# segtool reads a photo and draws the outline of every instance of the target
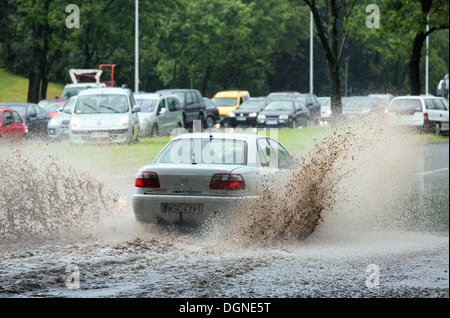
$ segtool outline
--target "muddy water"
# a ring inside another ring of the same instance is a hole
[[[297,154],[297,165],[290,174],[268,182],[262,197],[249,208],[242,207],[231,219],[197,228],[145,225],[135,223],[129,200],[134,175],[106,176],[109,180],[86,167],[71,165],[70,159],[51,153],[45,145],[31,145],[1,153],[2,164],[14,167],[1,175],[1,190],[0,297],[259,297],[448,297],[448,226],[434,225],[448,222],[448,187],[438,195],[447,197],[447,204],[428,204],[423,208],[423,196],[411,196],[417,192],[418,174],[423,173],[424,163],[416,161],[428,150],[400,134],[369,122],[344,126],[307,154]],[[437,220],[432,227],[421,227],[424,220]],[[422,191],[435,181],[431,179],[421,185]],[[428,218],[416,218],[417,212],[428,213]],[[445,172],[448,180],[448,153]]]

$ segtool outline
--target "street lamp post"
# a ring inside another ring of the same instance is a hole
[[[313,94],[313,15],[311,9],[310,12],[310,93]]]
[[[139,0],[135,0],[135,92],[137,93],[139,90],[139,14],[138,16],[139,8]]]

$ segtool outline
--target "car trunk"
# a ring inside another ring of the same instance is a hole
[[[208,164],[178,164],[175,166],[171,164],[164,165],[159,163],[157,167],[152,165],[145,167],[144,171],[149,172],[153,172],[157,174],[159,182],[159,188],[145,188],[143,193],[148,194],[171,195],[210,196],[226,196],[230,192],[236,192],[235,190],[219,189],[210,189],[210,185],[212,177],[217,174],[222,175],[227,175],[232,173],[237,167],[236,165]]]

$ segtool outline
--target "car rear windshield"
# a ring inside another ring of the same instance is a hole
[[[389,111],[402,113],[400,112],[422,112],[422,108],[421,101],[418,99],[397,99],[399,100],[394,100],[391,105]]]
[[[216,105],[217,106],[236,106],[237,104],[237,98],[235,97],[216,97],[218,98],[214,98],[213,101]]]
[[[135,104],[140,106],[140,111],[143,112],[151,112],[155,109],[156,101],[155,99],[136,99],[135,102],[137,103]]]
[[[125,113],[129,111],[126,95],[112,94],[108,95],[104,94],[100,94],[98,95],[89,95],[79,96],[75,108],[75,113],[78,114],[106,113]]]
[[[246,155],[247,144],[244,140],[226,139],[209,139],[191,138],[189,139],[178,139],[171,142],[156,159],[155,163],[184,163],[207,164],[227,164],[246,165],[247,160]]]

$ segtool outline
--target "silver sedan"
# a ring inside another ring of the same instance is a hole
[[[230,211],[247,200],[254,200],[261,189],[261,178],[269,174],[290,168],[292,159],[288,152],[275,140],[263,135],[223,133],[203,133],[184,134],[173,139],[164,147],[152,163],[141,168],[136,175],[135,184],[135,192],[132,197],[132,205],[135,216],[138,221],[149,222],[160,220],[171,222],[179,222],[183,221],[194,222],[203,221]]]

